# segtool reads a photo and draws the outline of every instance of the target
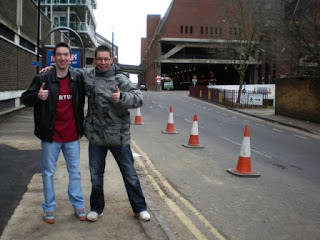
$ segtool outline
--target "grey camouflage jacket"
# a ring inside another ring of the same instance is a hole
[[[129,79],[127,75],[120,70],[114,63],[109,70],[103,72],[98,70],[97,68],[87,69],[85,72],[85,91],[88,98],[88,111],[85,120],[85,135],[89,142],[94,145],[111,147],[114,146],[121,146],[130,144],[130,113],[127,109],[141,107],[143,103],[143,96],[142,94]],[[121,95],[119,103],[113,103],[112,98],[112,94],[116,86],[120,88]]]

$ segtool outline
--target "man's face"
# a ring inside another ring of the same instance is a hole
[[[63,70],[69,67],[69,63],[71,60],[71,56],[68,48],[64,47],[61,47],[57,48],[54,56],[56,64],[56,68],[61,69],[59,70]]]
[[[109,52],[105,51],[98,51],[94,60],[96,67],[101,71],[105,71],[111,68],[111,66],[113,62],[113,58],[111,57]]]

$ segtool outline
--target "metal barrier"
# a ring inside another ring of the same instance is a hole
[[[20,98],[23,91],[24,90],[19,90],[21,91],[8,91],[0,92],[0,116],[5,114],[19,109],[24,107],[25,106],[21,104]]]
[[[233,90],[224,90],[212,88],[209,89],[207,86],[189,86],[189,92],[190,96],[218,104],[227,106],[235,108],[266,108],[268,105],[268,91],[261,91],[257,92],[251,91],[247,91],[241,92],[239,98],[239,91]]]

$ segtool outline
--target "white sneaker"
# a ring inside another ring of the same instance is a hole
[[[87,220],[90,221],[95,222],[93,221],[97,221],[98,217],[102,216],[103,215],[103,211],[101,214],[98,214],[98,213],[94,211],[90,211],[87,216]]]
[[[145,221],[149,221],[150,219],[150,213],[149,215],[148,211],[141,211],[138,215],[140,220]]]

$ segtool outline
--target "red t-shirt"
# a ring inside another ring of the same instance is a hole
[[[72,102],[72,97],[70,89],[70,78],[68,74],[65,78],[59,78],[60,88],[59,92],[59,96],[57,104],[55,122],[55,126],[53,139],[54,141],[63,143],[77,140],[79,137],[78,131],[76,125],[76,120],[74,108]]]

